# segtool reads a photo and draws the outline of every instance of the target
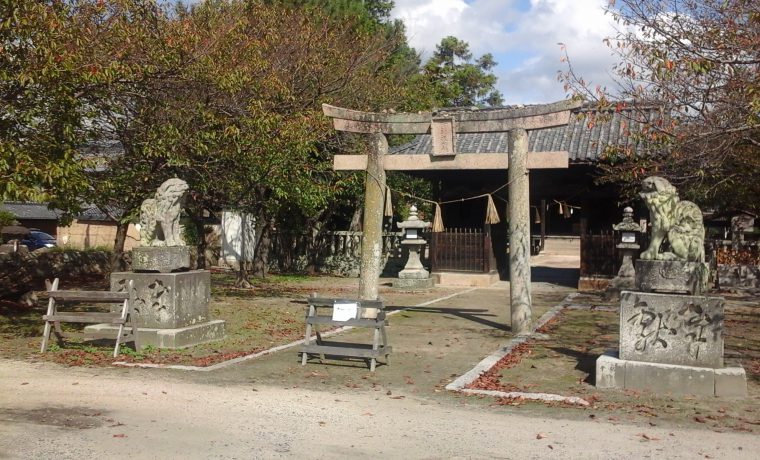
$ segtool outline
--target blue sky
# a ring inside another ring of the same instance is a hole
[[[453,35],[469,43],[475,57],[490,51],[499,64],[495,70],[499,80],[498,86],[507,104],[552,102],[566,97],[561,83],[557,81],[557,72],[566,68],[560,60],[563,53],[558,43],[564,43],[577,73],[595,85],[614,86],[610,77],[611,68],[617,60],[602,40],[615,35],[614,22],[603,10],[610,0],[396,0],[393,16],[405,22],[410,44],[423,54],[423,60],[446,35]]]

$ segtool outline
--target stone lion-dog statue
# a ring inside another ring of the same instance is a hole
[[[676,188],[662,177],[652,176],[643,180],[640,196],[644,201],[650,213],[652,228],[651,240],[647,249],[641,253],[641,259],[650,260],[678,260],[690,262],[705,262],[704,243],[705,231],[703,223],[703,218],[700,208],[693,202],[680,200]],[[670,252],[660,252],[660,246],[666,238],[670,246]]]
[[[143,201],[140,210],[140,236],[143,243],[149,246],[184,246],[184,242],[181,236],[179,220],[181,211],[189,188],[186,182],[177,178],[173,178],[166,181],[158,187],[154,198],[150,198]]]

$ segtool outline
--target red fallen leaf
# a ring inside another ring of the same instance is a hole
[[[703,417],[699,416],[695,416],[694,419],[696,422],[701,423],[706,423],[706,419]]]
[[[116,438],[125,438],[128,436],[124,434],[114,434],[113,437]]]

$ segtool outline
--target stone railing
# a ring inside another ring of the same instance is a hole
[[[269,256],[270,267],[275,270],[286,272],[294,272],[311,271],[342,276],[358,276],[360,263],[362,232],[340,231],[324,232],[315,238],[310,235],[302,233],[296,233],[278,232],[273,235]],[[401,238],[397,232],[383,232],[383,246],[384,276],[395,276],[403,267],[403,256],[400,243]]]

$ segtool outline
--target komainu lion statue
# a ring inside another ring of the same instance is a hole
[[[705,230],[701,211],[697,205],[688,201],[681,201],[675,188],[664,178],[653,176],[645,179],[642,184],[642,190],[640,194],[649,210],[652,227],[652,233],[649,246],[641,255],[641,259],[650,260],[678,260],[690,262],[704,262],[705,258],[704,249]],[[666,238],[671,248],[669,252],[660,252],[660,246]]]
[[[143,200],[140,211],[140,237],[144,244],[151,246],[183,246],[184,242],[181,236],[179,220],[185,197],[189,188],[186,182],[177,178],[172,178],[164,182],[157,190],[154,198]]]

